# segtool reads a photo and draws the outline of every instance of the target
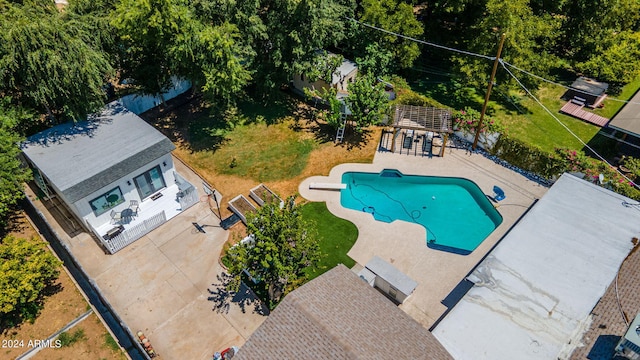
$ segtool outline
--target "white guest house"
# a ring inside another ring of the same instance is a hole
[[[171,153],[175,147],[170,140],[117,101],[106,105],[101,113],[90,116],[87,121],[75,123],[65,123],[29,137],[21,146],[27,161],[32,168],[36,182],[45,196],[58,196],[83,225],[95,234],[108,252],[114,253],[152,230],[198,201],[198,196],[195,187],[182,178],[175,170]]]

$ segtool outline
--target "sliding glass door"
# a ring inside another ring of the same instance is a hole
[[[161,172],[160,166],[156,166],[150,170],[134,178],[135,185],[139,193],[141,199],[145,199],[156,192],[166,187],[166,185]]]

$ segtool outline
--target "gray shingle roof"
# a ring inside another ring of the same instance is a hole
[[[168,138],[116,101],[106,105],[102,112],[90,117],[87,121],[76,123],[65,123],[29,137],[22,145],[23,152],[30,160],[48,179],[53,185],[60,189],[70,202],[74,202],[142,167],[152,161],[172,151],[175,147]]]
[[[240,349],[234,359],[244,360],[249,359],[364,359],[453,359],[429,331],[410,317],[343,265],[338,266],[287,295],[277,308]]]

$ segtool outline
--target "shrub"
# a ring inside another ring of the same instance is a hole
[[[29,240],[8,236],[0,241],[0,326],[14,326],[20,324],[23,320],[34,321],[42,307],[46,288],[52,286],[59,273],[60,261],[46,248],[45,243],[35,238]]]
[[[499,157],[513,165],[525,170],[539,175],[545,178],[549,179],[562,172],[563,164],[559,159],[551,154],[540,149],[533,147],[522,141],[507,135],[502,135],[492,150],[493,154]]]
[[[598,184],[615,192],[633,199],[640,201],[640,189],[624,177],[608,164],[586,156],[583,152],[564,148],[557,148],[552,154],[533,147],[519,140],[502,135],[493,149],[493,154],[499,157],[513,165],[546,178],[551,179],[565,172],[581,172],[585,174],[585,180]],[[640,161],[629,157],[624,164],[633,172],[628,176],[632,181],[637,178],[636,171],[640,172]],[[599,180],[600,174],[603,174],[603,184]]]
[[[453,125],[455,130],[466,132],[475,133],[479,124],[480,117],[481,113],[469,107],[465,107],[464,110],[455,111],[453,114]],[[490,117],[485,114],[481,131],[481,133],[504,133],[504,128],[498,120]]]

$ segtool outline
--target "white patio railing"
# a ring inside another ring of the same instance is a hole
[[[110,253],[113,254],[152,231],[167,221],[165,211],[163,211],[146,219],[141,223],[125,229],[119,234],[107,240],[101,237],[99,237],[102,242]]]
[[[196,187],[189,182],[181,176],[176,172],[174,172],[175,180],[178,186],[179,190],[177,197],[182,211],[187,209],[199,202],[199,198]]]

